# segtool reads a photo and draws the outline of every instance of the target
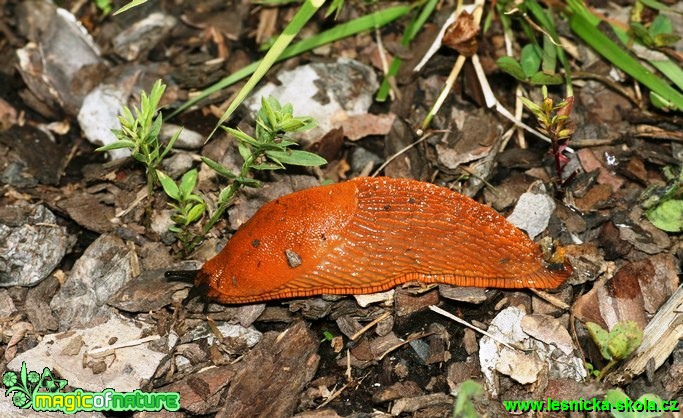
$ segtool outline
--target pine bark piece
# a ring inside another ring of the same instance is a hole
[[[223,409],[217,414],[217,418],[238,417],[288,417],[293,415],[299,401],[299,396],[305,385],[314,377],[320,358],[318,354],[319,340],[304,322],[299,321],[282,333],[269,332],[264,335],[264,340],[253,350],[244,356],[243,367],[237,374],[228,390]]]

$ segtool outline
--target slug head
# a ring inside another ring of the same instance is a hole
[[[294,296],[288,286],[290,282],[315,269],[324,257],[338,245],[346,226],[356,211],[355,185],[351,183],[342,183],[323,187],[308,189],[279,198],[266,204],[247,222],[239,229],[219,254],[206,262],[196,276],[195,286],[206,286],[208,298],[224,303],[246,303]]]

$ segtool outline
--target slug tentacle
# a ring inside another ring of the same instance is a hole
[[[309,189],[282,197],[263,206],[233,237],[220,254],[206,263],[198,274],[196,284],[208,286],[208,296],[224,303],[241,303],[324,294],[357,294],[383,291],[410,281],[468,286],[510,288],[550,288],[559,286],[572,271],[568,264],[559,270],[546,268],[540,248],[523,233],[490,208],[452,191],[427,183],[404,179],[378,178],[358,178],[347,182]]]

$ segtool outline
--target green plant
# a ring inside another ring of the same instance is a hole
[[[566,92],[568,97],[574,96],[571,81],[571,69],[563,48],[560,44],[552,11],[543,8],[536,0],[527,0],[522,2],[501,1],[493,9],[499,16],[505,32],[508,37],[513,38],[514,34],[511,28],[512,18],[517,19],[529,43],[522,48],[519,60],[509,56],[500,57],[497,61],[497,66],[520,81],[529,83],[533,85],[557,85],[565,83]],[[487,17],[484,25],[486,29],[490,24],[492,14]],[[557,72],[558,61],[564,71],[564,76]],[[542,43],[537,38],[536,33],[540,33],[542,37]]]
[[[586,327],[591,337],[598,347],[604,359],[609,361],[607,365],[601,370],[596,379],[601,380],[613,366],[627,357],[637,349],[642,342],[643,332],[634,321],[624,321],[616,324],[609,332],[596,323],[590,322],[586,323]]]
[[[683,232],[683,167],[678,167],[678,175],[675,168],[669,166],[664,168],[664,175],[669,180],[667,185],[663,187],[654,186],[647,189],[641,198],[643,202],[642,206],[646,209],[646,215],[650,221],[658,228],[668,232]]]
[[[177,185],[169,176],[158,170],[156,172],[160,182],[166,194],[177,203],[168,203],[175,211],[171,218],[176,224],[168,229],[176,234],[186,252],[191,246],[197,235],[190,230],[191,225],[201,218],[206,208],[204,201],[201,196],[193,193],[197,183],[197,169],[192,169],[184,174]]]
[[[322,338],[320,342],[331,342],[335,337],[333,333],[329,331],[323,331],[323,340]]]
[[[291,104],[281,105],[275,97],[261,98],[262,107],[256,116],[255,138],[238,129],[223,127],[237,139],[239,152],[244,161],[238,175],[232,172],[218,163],[206,157],[202,157],[203,161],[219,175],[231,181],[230,185],[221,190],[216,207],[209,221],[204,227],[205,235],[220,218],[230,204],[240,187],[260,187],[260,181],[249,177],[251,170],[271,170],[282,169],[285,165],[316,166],[326,164],[326,160],[318,155],[305,151],[292,149],[297,143],[290,138],[292,133],[308,130],[315,126],[314,120],[309,117],[294,117]]]
[[[560,191],[564,185],[563,178],[563,169],[568,161],[567,157],[562,155],[574,130],[570,123],[570,117],[573,107],[573,97],[571,96],[557,104],[548,95],[546,86],[542,87],[543,100],[541,105],[521,96],[520,99],[526,108],[536,117],[540,131],[551,139],[551,152],[554,158],[557,178],[555,183]]]
[[[151,90],[149,96],[143,91],[141,92],[140,107],[134,107],[133,111],[127,106],[123,107],[122,114],[119,118],[121,129],[112,130],[118,141],[105,146],[100,147],[95,150],[101,152],[117,149],[129,149],[133,158],[142,163],[146,169],[148,203],[146,209],[146,221],[148,225],[151,215],[151,204],[155,185],[158,181],[156,170],[163,159],[173,147],[181,131],[176,132],[163,149],[159,139],[159,135],[163,121],[162,115],[159,111],[159,103],[166,87],[161,80],[157,80]]]
[[[562,84],[564,80],[562,76],[556,73],[548,74],[541,69],[541,64],[547,57],[539,45],[535,44],[527,44],[522,48],[519,61],[509,56],[503,56],[496,61],[497,66],[520,81],[527,82],[533,85],[555,85]]]
[[[666,47],[674,45],[681,37],[673,32],[673,24],[667,15],[659,14],[648,24],[643,23],[643,15],[646,5],[641,1],[636,1],[633,5],[629,24],[630,26],[630,34],[635,37],[645,45],[651,48]]]
[[[467,380],[460,384],[454,405],[452,416],[454,418],[478,418],[479,416],[472,402],[474,398],[482,396],[484,392],[482,385],[472,380]]]
[[[570,27],[580,38],[611,63],[651,90],[650,97],[653,104],[659,108],[683,111],[683,94],[680,90],[683,86],[683,71],[679,64],[665,57],[661,59],[649,59],[648,62],[680,88],[675,88],[659,76],[645,68],[642,63],[631,55],[602,32],[597,27],[601,20],[589,11],[582,0],[567,0]],[[632,37],[623,29],[613,25],[612,29],[622,43],[627,44]],[[655,38],[658,32],[667,28],[663,27],[656,29]]]
[[[611,404],[612,408],[610,412],[613,417],[618,418],[648,418],[661,416],[664,412],[649,412],[658,410],[663,411],[663,400],[657,395],[649,393],[643,395],[634,402],[620,389],[608,390],[605,396],[605,400]],[[639,408],[634,411],[633,408],[627,408],[624,406],[638,404],[643,405],[643,409]]]
[[[100,9],[103,13],[105,15],[106,15],[110,13],[112,9],[112,5],[111,0],[95,0],[95,4],[99,10]]]

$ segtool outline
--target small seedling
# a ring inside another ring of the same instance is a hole
[[[642,205],[649,220],[658,228],[668,232],[683,232],[683,167],[679,167],[679,171],[676,175],[676,169],[669,166],[662,170],[669,183],[664,187],[660,187],[654,186],[647,189],[641,197]]]
[[[112,10],[112,4],[111,0],[95,0],[95,4],[99,10],[100,9],[103,13],[104,15],[108,15]]]
[[[629,25],[630,25],[630,35],[634,36],[646,46],[652,48],[667,47],[672,46],[681,38],[674,31],[674,26],[670,18],[660,13],[649,23],[643,23],[643,13],[646,7],[642,1],[636,1],[632,7]]]
[[[452,418],[478,418],[479,414],[474,407],[472,400],[483,395],[484,391],[482,385],[472,380],[468,380],[461,383],[457,395],[452,414]]]
[[[196,236],[190,229],[191,225],[200,219],[205,211],[206,205],[201,196],[193,193],[197,183],[197,169],[192,169],[183,175],[179,184],[176,184],[169,176],[158,170],[156,173],[166,194],[177,203],[168,203],[175,211],[171,218],[176,224],[168,229],[177,235],[187,253],[191,245],[195,241]]]
[[[105,146],[97,148],[96,151],[102,152],[117,149],[129,149],[133,158],[141,162],[146,167],[148,201],[146,212],[146,224],[149,224],[151,216],[151,206],[154,187],[158,182],[157,169],[163,159],[172,148],[180,134],[180,130],[176,132],[163,149],[159,140],[159,135],[163,120],[159,108],[159,103],[166,87],[161,80],[157,80],[148,96],[144,91],[141,92],[140,107],[134,107],[132,112],[128,106],[123,107],[122,114],[119,118],[121,129],[112,130],[118,141]]]
[[[574,127],[571,124],[570,117],[573,107],[573,95],[557,104],[548,95],[546,85],[542,87],[543,99],[541,105],[521,96],[520,98],[527,109],[533,113],[537,120],[539,125],[539,130],[550,138],[552,147],[550,151],[554,158],[557,178],[556,179],[556,184],[561,191],[566,182],[563,179],[563,170],[569,159],[563,154],[574,131]]]
[[[544,52],[539,45],[533,44],[528,44],[522,48],[519,61],[509,56],[503,56],[496,61],[498,67],[520,81],[529,83],[533,85],[558,85],[564,83],[564,77],[557,73],[549,74],[541,69],[541,64],[545,58]]]
[[[326,341],[330,342],[335,338],[334,334],[328,331],[324,331],[323,334],[323,338],[321,341],[321,343]]]
[[[634,321],[623,321],[615,325],[612,330],[608,332],[599,325],[591,322],[586,323],[586,327],[592,338],[599,348],[602,356],[610,362],[600,371],[596,380],[601,380],[613,366],[627,357],[637,349],[642,342],[643,336],[643,332]]]
[[[291,138],[291,134],[307,130],[315,126],[315,121],[309,117],[294,117],[291,104],[281,105],[278,100],[273,97],[261,99],[262,106],[256,117],[255,138],[238,129],[223,127],[226,131],[233,135],[238,141],[238,150],[244,161],[238,175],[212,160],[202,156],[202,160],[219,175],[231,181],[231,184],[220,192],[216,208],[209,221],[204,228],[205,235],[220,218],[230,204],[240,187],[260,187],[260,181],[249,177],[251,170],[275,170],[284,168],[285,164],[310,167],[322,165],[328,163],[325,159],[315,154],[306,151],[291,149],[298,144]]]
[[[663,411],[663,400],[657,395],[649,393],[643,395],[634,402],[620,389],[615,390],[608,390],[604,399],[610,403],[612,407],[610,412],[613,417],[618,418],[650,418],[662,416],[664,412],[649,412],[652,411]],[[636,407],[627,408],[628,404]]]

